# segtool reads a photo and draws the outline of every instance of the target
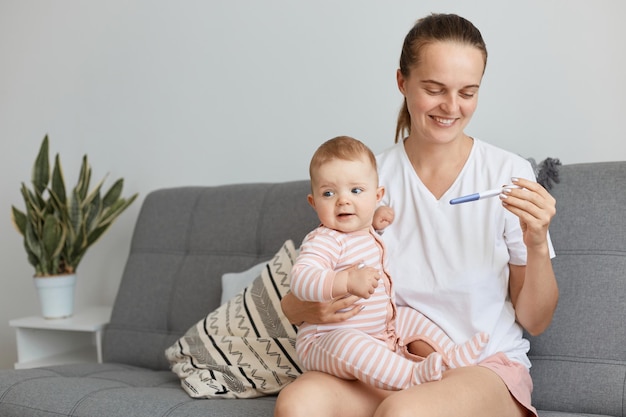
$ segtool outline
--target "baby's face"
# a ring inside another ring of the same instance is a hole
[[[325,226],[346,233],[367,229],[370,227],[377,204],[382,197],[382,188],[378,187],[378,179],[376,170],[369,161],[361,160],[348,161],[339,159],[334,159],[318,168],[312,179],[312,193],[309,197],[309,202],[316,211],[321,222]]]

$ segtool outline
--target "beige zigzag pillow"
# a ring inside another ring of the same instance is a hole
[[[180,376],[182,388],[193,398],[249,398],[275,394],[301,374],[301,368],[296,359],[295,346],[296,329],[281,312],[280,301],[289,289],[290,273],[297,254],[292,241],[288,239],[259,275],[248,287],[193,326],[173,345],[167,349],[165,353],[173,372]]]

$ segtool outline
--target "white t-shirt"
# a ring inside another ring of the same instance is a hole
[[[474,138],[472,150],[464,167],[450,188],[437,200],[425,186],[415,172],[407,156],[403,143],[396,144],[377,157],[380,182],[386,189],[382,204],[393,207],[396,219],[384,232],[383,236],[388,252],[390,269],[398,305],[410,306],[420,311],[438,325],[457,343],[462,343],[481,330],[491,335],[489,344],[479,360],[502,351],[511,359],[530,367],[530,362],[527,357],[529,342],[523,338],[522,328],[515,320],[515,313],[508,294],[509,264],[525,265],[527,255],[518,218],[502,207],[501,200],[497,197],[456,205],[449,205],[450,199],[511,184],[511,177],[536,179],[529,161],[521,157]],[[551,257],[555,253],[550,242]]]

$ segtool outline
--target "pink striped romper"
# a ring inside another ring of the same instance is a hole
[[[299,328],[296,341],[296,349],[300,363],[307,370],[323,371],[344,379],[357,379],[383,389],[399,390],[420,383],[441,378],[442,366],[455,367],[471,362],[479,354],[475,352],[485,346],[478,346],[476,337],[458,347],[433,323],[419,312],[407,307],[396,308],[391,280],[387,269],[385,247],[380,237],[374,230],[344,233],[321,226],[308,234],[301,245],[300,252],[292,271],[291,290],[300,300],[324,302],[336,298],[332,293],[332,282],[337,272],[362,263],[380,271],[381,282],[369,299],[361,299],[358,303],[364,308],[359,314],[343,322],[328,324],[315,324],[303,323]],[[429,355],[426,361],[408,352],[405,346],[413,340],[426,340],[438,353]]]

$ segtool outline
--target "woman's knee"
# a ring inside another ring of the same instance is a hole
[[[400,400],[397,395],[392,395],[381,402],[373,417],[414,417],[419,416],[419,407],[414,403],[409,406],[406,402]]]
[[[326,416],[331,416],[332,404],[332,397],[326,391],[334,378],[322,373],[314,372],[306,372],[293,382],[282,389],[278,396],[275,407],[274,417],[297,417]],[[324,401],[319,400],[324,397]]]
[[[274,411],[274,417],[302,417],[311,416],[310,412],[312,404],[307,403],[316,397],[310,395],[306,395],[307,389],[304,382],[297,380],[282,389],[277,398]]]
[[[335,416],[348,417],[356,417],[371,416],[382,400],[389,392],[377,389],[355,381],[348,381],[320,372],[310,371],[305,373],[282,390],[277,398],[274,415],[276,417],[331,417]]]

